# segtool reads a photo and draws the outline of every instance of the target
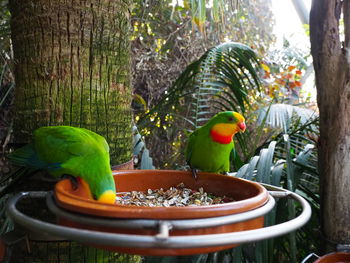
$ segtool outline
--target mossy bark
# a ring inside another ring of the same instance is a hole
[[[16,81],[15,104],[14,137],[16,142],[28,142],[33,131],[40,126],[67,125],[87,128],[104,136],[107,140],[110,146],[112,164],[119,164],[130,160],[132,155],[132,138],[131,125],[132,121],[131,100],[129,25],[129,11],[130,1],[126,0],[111,1],[107,0],[56,0],[10,0],[9,5],[12,16],[11,21],[11,26],[15,63],[15,77]]]
[[[310,16],[310,27],[311,49],[316,78],[317,98],[320,114],[319,168],[321,179],[321,191],[322,231],[326,240],[333,244],[350,244],[350,121],[350,2],[337,0],[313,0]],[[342,11],[345,35],[344,41],[341,40],[341,33],[339,25]]]

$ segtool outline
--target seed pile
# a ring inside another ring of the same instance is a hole
[[[174,206],[178,207],[189,206],[195,206],[212,205],[225,203],[235,201],[231,198],[223,197],[219,197],[209,194],[204,191],[202,187],[198,189],[198,191],[186,188],[184,184],[180,182],[180,184],[167,190],[161,189],[163,188],[153,190],[149,188],[147,192],[132,191],[130,192],[118,193],[116,200],[116,204],[127,205],[141,206],[152,207],[167,207]]]

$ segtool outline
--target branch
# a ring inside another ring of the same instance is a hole
[[[294,7],[297,12],[300,19],[303,25],[304,24],[309,24],[309,14],[305,5],[304,1],[302,0],[292,0]]]
[[[344,27],[345,39],[344,48],[345,48],[347,52],[349,52],[350,44],[350,0],[344,0],[343,4],[344,4],[343,10],[344,14],[343,18],[344,20]]]

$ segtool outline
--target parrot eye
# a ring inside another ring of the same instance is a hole
[[[229,117],[228,119],[229,121],[233,121],[235,119],[233,117]]]

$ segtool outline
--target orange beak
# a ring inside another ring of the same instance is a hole
[[[245,122],[242,122],[238,123],[238,126],[243,133],[246,129],[246,125]]]

